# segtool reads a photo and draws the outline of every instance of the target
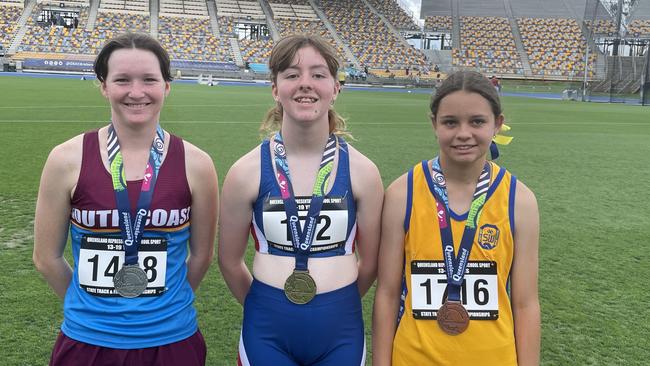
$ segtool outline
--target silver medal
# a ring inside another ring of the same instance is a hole
[[[113,281],[116,292],[122,297],[131,298],[137,297],[143,293],[147,286],[148,280],[145,272],[136,264],[134,265],[125,265],[114,275]]]

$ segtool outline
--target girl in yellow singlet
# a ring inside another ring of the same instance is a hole
[[[430,104],[432,123],[440,149],[438,157],[423,161],[390,185],[386,192],[383,211],[378,278],[373,318],[373,365],[409,366],[414,365],[538,365],[540,349],[540,312],[537,286],[539,221],[537,204],[533,192],[506,170],[487,160],[488,151],[504,120],[498,94],[488,79],[478,73],[461,71],[450,75],[438,89]]]

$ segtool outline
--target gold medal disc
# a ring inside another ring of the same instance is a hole
[[[315,297],[316,293],[316,285],[314,279],[309,275],[308,271],[302,271],[294,270],[294,272],[289,276],[285,282],[284,289],[285,294],[290,301],[296,304],[302,305],[307,303]]]

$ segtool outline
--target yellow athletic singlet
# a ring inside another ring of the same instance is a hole
[[[479,221],[461,291],[462,302],[470,315],[469,327],[464,333],[454,336],[449,335],[439,328],[436,318],[437,311],[446,297],[446,277],[435,200],[432,193],[433,183],[430,171],[430,160],[415,166],[409,173],[407,207],[405,221],[405,262],[403,284],[403,304],[400,308],[400,317],[393,345],[393,366],[433,365],[497,365],[502,366],[517,365],[514,332],[514,325],[508,290],[508,284],[513,255],[514,209],[515,176],[491,162],[491,183],[488,193],[492,195],[485,203]],[[467,215],[457,215],[451,211],[451,221],[456,254],[462,237]]]

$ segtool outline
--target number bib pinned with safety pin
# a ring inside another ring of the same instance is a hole
[[[315,236],[310,250],[312,254],[328,251],[345,246],[347,238],[347,229],[349,217],[349,210],[346,197],[325,197],[317,221]],[[265,237],[270,247],[286,252],[294,252],[290,228],[286,215],[283,200],[278,197],[267,197],[264,202],[263,207],[262,225],[264,229]],[[299,219],[302,226],[304,226],[310,206],[311,197],[296,197]]]
[[[497,266],[496,262],[488,261],[469,261],[461,287],[460,296],[460,302],[467,311],[470,320],[498,320],[499,313]],[[415,319],[434,320],[438,319],[438,312],[447,299],[447,278],[444,261],[435,261],[415,260],[410,263],[411,269],[410,284],[412,304],[412,314]]]
[[[86,235],[81,239],[78,263],[78,274],[79,284],[89,295],[104,297],[118,297],[123,296],[115,290],[114,278],[118,273],[120,269],[124,268],[125,254],[121,237],[97,235]],[[167,250],[167,239],[154,237],[141,238],[139,250],[141,259],[139,265],[145,275],[145,287],[139,296],[160,296],[165,290],[166,282]],[[122,285],[127,294],[131,285],[127,277]]]

